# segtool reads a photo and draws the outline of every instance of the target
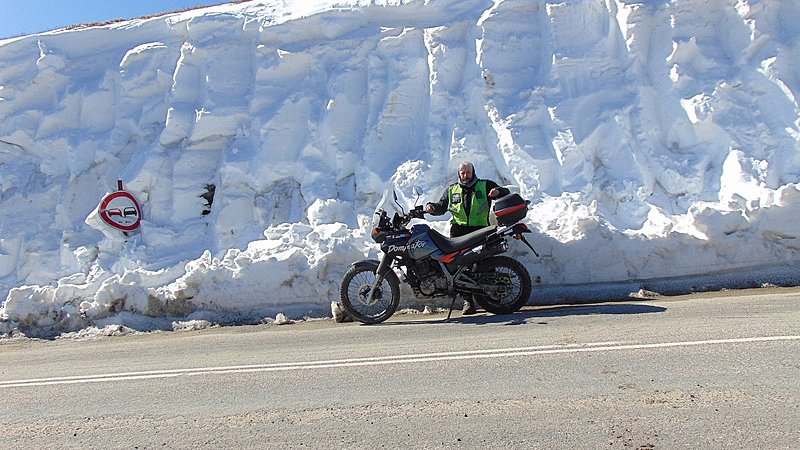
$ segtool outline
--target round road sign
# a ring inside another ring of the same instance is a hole
[[[110,226],[125,232],[134,231],[140,226],[141,214],[139,205],[133,195],[126,191],[120,190],[106,195],[101,201],[99,209],[100,217]]]

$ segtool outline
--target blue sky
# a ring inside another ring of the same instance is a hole
[[[127,19],[199,6],[225,3],[225,0],[0,0],[0,39],[25,34],[32,34],[72,25],[90,22],[101,22],[121,18]]]

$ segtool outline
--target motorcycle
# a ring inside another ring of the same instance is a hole
[[[512,237],[525,243],[538,258],[538,253],[523,235],[531,230],[521,221],[527,213],[529,203],[516,194],[511,194],[496,200],[493,204],[498,226],[489,226],[458,238],[448,238],[426,224],[417,224],[407,227],[413,218],[424,219],[423,205],[417,205],[407,213],[398,201],[396,192],[392,187],[385,192],[375,211],[371,236],[383,253],[380,260],[364,260],[353,263],[343,277],[340,290],[341,305],[352,318],[366,324],[377,324],[390,318],[398,308],[400,297],[400,274],[418,299],[452,297],[447,319],[449,321],[457,296],[470,295],[485,311],[500,315],[516,312],[527,303],[531,292],[531,280],[526,268],[517,260],[501,254],[509,250],[507,238]],[[418,201],[423,191],[416,186],[414,192]]]

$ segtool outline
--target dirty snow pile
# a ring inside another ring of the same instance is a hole
[[[113,324],[154,330],[173,318],[219,322],[268,317],[328,317],[342,274],[351,262],[380,253],[366,233],[372,210],[386,186],[393,183],[410,198],[411,187],[421,185],[428,201],[439,196],[463,159],[474,162],[478,175],[511,187],[533,202],[527,218],[540,259],[513,242],[512,255],[522,260],[537,283],[531,303],[569,297],[569,288],[586,287],[599,301],[614,283],[636,283],[635,292],[649,280],[683,280],[685,289],[719,274],[793,275],[800,257],[800,0],[569,0],[266,0],[223,5],[157,17],[0,40],[0,333],[57,333]],[[140,230],[127,236],[99,220],[97,207],[104,195],[115,190],[118,178],[143,207]],[[438,217],[433,225],[446,232],[448,217]]]

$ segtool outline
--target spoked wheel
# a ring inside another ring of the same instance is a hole
[[[345,274],[341,286],[340,293],[342,305],[349,315],[360,322],[367,324],[374,324],[382,322],[391,317],[398,307],[400,295],[399,284],[399,279],[393,271],[389,270],[383,280],[375,289],[370,298],[370,292],[376,280],[375,267],[359,266],[353,266]]]
[[[531,293],[531,281],[528,272],[520,262],[507,256],[494,256],[479,262],[475,277],[484,292],[480,293],[475,292],[473,296],[476,302],[487,311],[496,314],[508,314],[517,311],[527,303]]]

